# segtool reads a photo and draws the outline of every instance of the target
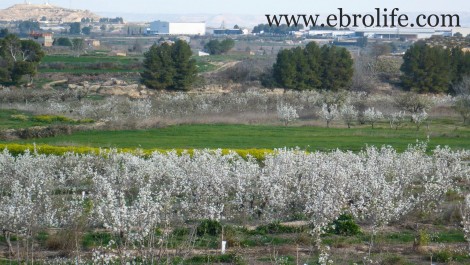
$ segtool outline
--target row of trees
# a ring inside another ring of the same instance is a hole
[[[418,42],[410,47],[404,55],[404,61],[401,67],[403,74],[401,78],[403,87],[407,90],[423,93],[447,93],[452,92],[453,87],[462,81],[463,77],[470,74],[470,52],[464,52],[459,48],[447,49],[440,46],[431,46],[427,45],[423,42]]]
[[[74,34],[76,35],[81,34],[90,35],[92,28],[91,26],[87,26],[82,28],[80,22],[75,22],[68,24],[70,25],[69,34]]]
[[[287,88],[300,90],[313,89],[323,89],[335,91],[346,88],[349,84],[353,74],[353,61],[350,54],[345,48],[341,48],[334,46],[329,46],[325,45],[320,48],[316,43],[311,42],[304,48],[296,47],[298,48],[282,50],[278,54],[276,62],[273,66],[273,77],[277,85]]]
[[[373,236],[391,222],[402,220],[411,212],[416,211],[426,214],[443,204],[447,191],[454,190],[465,197],[469,192],[458,188],[458,183],[468,180],[469,165],[461,161],[469,156],[469,152],[437,148],[428,155],[425,146],[418,145],[399,153],[390,147],[368,147],[360,152],[339,151],[306,153],[299,150],[279,149],[259,161],[249,156],[245,159],[233,152],[225,155],[221,151],[197,150],[190,154],[186,152],[179,155],[174,151],[166,153],[155,152],[146,158],[140,156],[112,151],[108,153],[79,155],[70,153],[63,156],[29,154],[12,155],[6,150],[0,154],[0,224],[8,250],[8,255],[18,263],[33,263],[40,233],[51,229],[66,241],[71,258],[68,263],[114,264],[138,263],[151,264],[171,256],[170,232],[158,233],[154,231],[171,231],[189,220],[208,219],[238,224],[241,220],[268,222],[302,216],[308,220],[316,247],[322,252],[326,251],[321,235],[343,214],[351,214],[355,219],[367,221],[372,229],[369,250],[374,249]],[[110,236],[114,243],[93,249],[93,255],[86,254],[81,243],[84,235],[98,230]],[[463,228],[468,239],[469,235],[469,206],[465,206]],[[194,244],[186,244],[189,249]]]

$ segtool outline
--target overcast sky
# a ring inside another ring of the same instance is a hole
[[[223,13],[242,14],[300,13],[311,14],[336,12],[339,7],[343,8],[347,12],[371,12],[375,8],[400,8],[400,12],[427,12],[431,11],[436,12],[470,12],[470,0],[434,0],[428,1],[406,0],[386,1],[362,0],[350,1],[330,0],[297,0],[293,1],[285,0],[239,0],[233,1],[213,0],[113,0],[49,0],[51,4],[69,8],[86,9],[97,12],[149,13],[176,14],[191,14],[198,13],[219,14]],[[20,0],[0,0],[0,10],[15,4],[25,2]],[[45,3],[45,0],[28,0],[34,4],[40,4]]]

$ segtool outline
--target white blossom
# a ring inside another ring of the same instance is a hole
[[[416,124],[417,128],[418,131],[422,123],[426,120],[427,120],[428,116],[427,112],[425,110],[421,111],[423,112],[417,113],[412,114],[412,121]]]
[[[378,110],[377,110],[373,107],[369,108],[364,112],[364,117],[365,121],[371,124],[372,128],[374,128],[374,124],[378,121],[383,118],[383,113]]]
[[[358,112],[354,107],[353,105],[343,105],[341,109],[340,110],[341,117],[348,127],[349,129],[351,125],[358,117]]]
[[[277,113],[279,118],[284,124],[286,126],[291,122],[299,118],[296,108],[287,104],[282,104],[277,106]]]
[[[325,104],[323,104],[320,113],[321,117],[327,122],[327,127],[329,127],[330,123],[337,118],[339,113],[338,114],[337,105],[335,104],[331,105]]]

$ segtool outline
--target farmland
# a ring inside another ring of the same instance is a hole
[[[355,122],[350,129],[339,119],[332,122],[328,129],[316,114],[324,94],[311,93],[273,95],[250,91],[223,95],[201,94],[155,94],[152,99],[129,100],[124,98],[89,95],[77,104],[73,94],[61,95],[66,100],[59,102],[45,93],[37,96],[50,97],[50,103],[35,99],[17,105],[19,110],[0,110],[3,129],[18,130],[32,129],[37,127],[76,126],[79,120],[108,120],[103,128],[37,138],[2,140],[0,145],[6,148],[0,157],[3,193],[18,194],[18,200],[7,195],[4,199],[15,200],[21,208],[4,216],[9,221],[21,216],[40,216],[39,219],[26,222],[7,221],[11,230],[0,237],[4,253],[14,252],[16,259],[52,260],[43,255],[66,256],[61,262],[70,262],[75,259],[86,260],[96,263],[144,260],[150,263],[198,264],[215,263],[246,264],[315,264],[325,257],[339,264],[349,264],[367,259],[380,261],[386,264],[428,264],[431,259],[442,263],[452,259],[453,264],[467,264],[469,260],[466,250],[468,234],[461,228],[464,196],[468,192],[470,129],[458,117],[433,112],[433,117],[420,128],[406,118],[399,127],[383,118],[372,125]],[[286,126],[275,113],[278,100],[301,109],[301,117]],[[322,194],[325,205],[311,208],[320,197],[299,197],[297,190],[304,194]],[[160,120],[176,123],[191,112],[194,122],[177,124],[162,124]],[[369,104],[386,106],[387,98],[368,98]],[[22,193],[32,190],[39,195],[24,202]],[[143,124],[150,124],[150,128],[128,129],[137,120]],[[256,124],[245,120],[254,114],[265,117]],[[448,104],[446,99],[436,99],[434,105],[442,109]],[[227,241],[227,253],[220,254],[221,240]],[[19,230],[26,226],[35,236],[28,237]],[[209,122],[221,115],[232,122]],[[380,201],[370,200],[369,193],[381,194]],[[345,202],[357,200],[365,204],[351,205]],[[351,103],[358,99],[356,94],[349,94]],[[135,255],[128,249],[135,249],[143,254]],[[417,182],[422,184],[423,190],[413,186]],[[386,209],[375,206],[388,202]],[[120,198],[126,198],[127,204],[119,203]],[[115,211],[128,213],[117,217]],[[352,189],[368,186],[367,190]],[[1,261],[8,264],[14,258]],[[436,147],[449,145],[450,149]],[[41,215],[36,209],[45,209]],[[186,188],[194,193],[184,193]]]
[[[408,145],[420,141],[427,141],[429,135],[429,147],[433,150],[437,145],[446,146],[456,149],[470,149],[470,132],[469,128],[457,129],[442,129],[438,131],[417,131],[413,129],[390,130],[389,128],[355,128],[351,129],[337,128],[297,127],[268,126],[260,125],[225,125],[221,124],[209,125],[200,125],[181,125],[162,128],[145,130],[95,131],[78,132],[68,136],[59,136],[51,138],[33,139],[26,141],[20,141],[20,143],[36,143],[41,144],[125,148],[132,148],[193,149],[216,148],[247,149],[258,148],[262,149],[287,148],[299,147],[304,150],[311,151],[326,151],[338,148],[344,150],[359,151],[369,145],[379,146],[389,145],[400,151],[406,149]]]
[[[144,52],[156,39],[123,37],[102,40],[103,49],[88,48],[77,55],[69,48],[51,48],[39,63],[38,75],[32,84],[21,83],[0,90],[0,264],[338,264],[470,264],[470,128],[461,95],[416,93],[401,90],[399,85],[401,57],[381,56],[355,58],[353,79],[349,88],[311,89],[302,75],[293,75],[292,89],[278,88],[272,75],[276,51],[304,44],[275,38],[237,40],[234,53],[205,56],[187,55],[196,61],[195,82],[185,90],[173,85],[163,89],[154,89],[142,83]],[[191,44],[192,51],[202,50],[206,39],[195,39]],[[179,77],[174,67],[169,73],[170,81]],[[365,51],[354,48],[358,57]],[[222,253],[222,242],[226,242],[226,252]]]

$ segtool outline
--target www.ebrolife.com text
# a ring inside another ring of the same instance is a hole
[[[460,18],[458,14],[420,14],[413,18],[410,17],[406,14],[400,14],[399,8],[388,9],[375,8],[375,12],[364,14],[349,14],[344,12],[342,8],[338,8],[338,12],[329,14],[324,17],[318,14],[280,14],[276,15],[272,14],[266,14],[267,21],[270,26],[279,26],[285,23],[288,27],[303,25],[306,27],[387,27],[393,28],[394,27],[460,27]]]

